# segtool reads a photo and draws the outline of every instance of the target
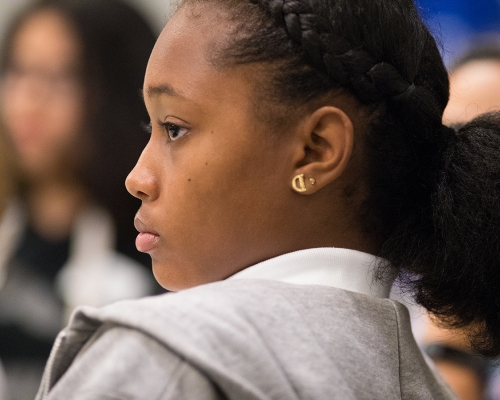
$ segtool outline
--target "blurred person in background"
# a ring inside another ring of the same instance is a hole
[[[487,399],[488,376],[491,370],[490,361],[481,357],[473,352],[468,344],[467,337],[463,331],[447,329],[441,327],[439,321],[426,318],[426,324],[422,340],[424,352],[432,359],[440,374],[456,394],[460,400],[483,400]]]
[[[464,332],[442,328],[440,321],[434,318],[424,318],[423,336],[421,340],[425,351],[432,359],[443,377],[461,400],[467,400],[500,399],[500,388],[498,384],[498,371],[492,372],[492,365],[486,360],[473,353],[468,344],[467,338]],[[443,116],[444,125],[461,125],[486,112],[500,110],[500,46],[490,43],[479,43],[469,52],[459,59],[451,69],[450,82],[450,99]],[[488,385],[490,389],[488,394]]]
[[[453,124],[462,124],[471,120],[479,114],[491,111],[500,110],[500,47],[492,44],[483,44],[475,46],[475,49],[464,55],[451,69],[450,82],[450,100],[443,116],[444,121]]]
[[[8,31],[1,56],[1,119],[8,143],[12,148],[20,178],[15,181],[15,194],[10,201],[0,224],[0,355],[4,364],[13,400],[33,398],[54,338],[75,306],[82,304],[103,305],[120,299],[144,296],[158,290],[145,265],[150,264],[148,256],[138,253],[134,245],[135,230],[131,221],[139,205],[125,191],[124,180],[147,142],[148,136],[141,131],[148,118],[139,92],[155,36],[147,22],[135,11],[120,0],[42,0],[32,4],[19,15]]]

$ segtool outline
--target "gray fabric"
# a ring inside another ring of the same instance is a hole
[[[61,333],[48,363],[43,382],[37,399],[162,399],[236,399],[240,400],[269,399],[454,399],[453,394],[429,369],[413,339],[407,310],[396,301],[376,298],[325,286],[304,286],[268,281],[249,280],[219,282],[176,293],[138,300],[120,302],[100,309],[82,307],[74,315],[68,328]]]
[[[3,367],[0,361],[0,400],[8,400],[7,391],[7,384],[3,368]]]

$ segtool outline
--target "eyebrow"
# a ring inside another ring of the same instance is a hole
[[[171,86],[167,84],[161,84],[163,85],[155,86],[148,86],[146,90],[146,93],[148,97],[152,97],[157,96],[164,94],[175,97],[184,98],[184,96],[183,96]],[[144,98],[144,90],[142,94]]]

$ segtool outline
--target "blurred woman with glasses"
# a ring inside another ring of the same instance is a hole
[[[134,247],[135,230],[130,222],[138,206],[126,193],[123,182],[148,139],[141,132],[142,126],[148,119],[139,94],[147,61],[156,37],[149,26],[137,12],[119,0],[40,0],[25,9],[14,22],[7,34],[0,63],[1,81],[0,116],[20,177],[15,183],[15,196],[10,200],[0,225],[0,358],[4,361],[13,398],[33,398],[40,379],[40,374],[55,336],[74,307],[81,304],[101,305],[120,299],[148,295],[156,289],[144,265],[147,260]]]

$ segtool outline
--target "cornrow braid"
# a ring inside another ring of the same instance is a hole
[[[359,100],[365,103],[372,103],[381,101],[385,99],[404,100],[413,92],[416,84],[407,82],[393,65],[387,62],[379,62],[368,52],[362,48],[354,49],[346,39],[333,34],[331,25],[327,19],[313,12],[305,1],[293,0],[250,0],[250,2],[257,5],[271,16],[279,26],[283,27],[292,41],[303,50],[308,62],[318,70],[326,73],[332,83],[342,86],[347,86]]]

